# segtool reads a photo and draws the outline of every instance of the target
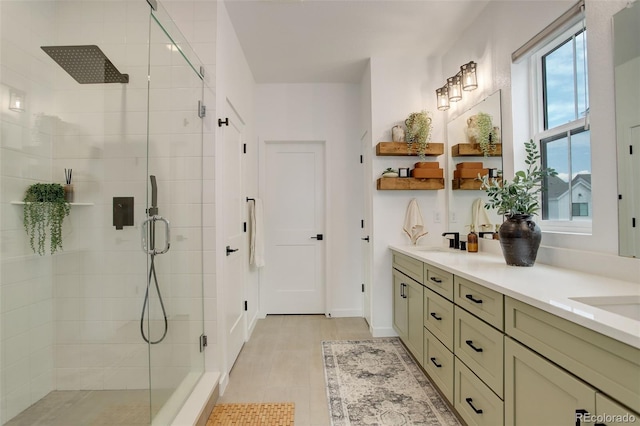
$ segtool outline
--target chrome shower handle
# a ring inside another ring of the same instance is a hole
[[[142,222],[141,230],[142,236],[142,250],[146,253],[150,255],[157,255],[166,253],[170,247],[170,225],[169,221],[162,217],[158,215],[154,215],[149,217]],[[161,250],[154,249],[149,249],[147,245],[147,234],[148,224],[152,221],[154,225],[156,221],[160,221],[165,223],[165,247]]]

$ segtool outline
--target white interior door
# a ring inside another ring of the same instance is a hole
[[[245,245],[243,229],[243,215],[245,202],[242,198],[241,162],[243,138],[243,124],[232,108],[227,106],[228,126],[223,127],[223,195],[224,227],[221,231],[224,235],[225,247],[221,247],[225,254],[223,265],[223,273],[224,321],[226,334],[226,346],[227,366],[231,367],[238,355],[245,340],[244,291],[244,272],[243,264]]]
[[[370,203],[371,203],[371,190],[372,186],[371,179],[372,174],[371,169],[371,144],[370,139],[366,133],[362,138],[361,143],[362,163],[363,197],[362,211],[363,213],[363,220],[361,233],[362,243],[362,269],[363,267],[362,278],[364,287],[363,296],[363,315],[370,327],[372,323],[371,314],[371,290],[372,276],[371,269],[372,247]]]
[[[262,272],[261,306],[263,314],[313,314],[325,312],[325,272],[324,257],[325,183],[324,142],[265,142],[264,166],[261,175],[261,195],[263,193],[265,234],[265,265]],[[317,237],[321,234],[323,239]]]

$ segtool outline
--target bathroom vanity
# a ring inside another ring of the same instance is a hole
[[[615,425],[640,420],[640,285],[540,264],[530,268],[507,266],[501,256],[483,253],[469,253],[444,249],[415,246],[392,246],[393,302],[393,324],[402,341],[463,420],[470,425],[523,425],[590,424]]]

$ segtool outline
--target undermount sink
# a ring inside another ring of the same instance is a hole
[[[630,295],[626,296],[612,296],[590,297],[572,297],[569,299],[591,306],[616,314],[629,318],[640,321],[640,295]]]

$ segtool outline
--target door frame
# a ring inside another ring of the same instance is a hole
[[[266,180],[266,161],[267,145],[272,144],[297,144],[312,143],[319,144],[323,149],[324,192],[322,196],[324,208],[323,217],[323,226],[326,242],[326,236],[331,234],[328,219],[329,201],[327,197],[329,181],[328,164],[327,160],[328,156],[328,145],[326,140],[311,139],[263,138],[259,138],[258,143],[258,177],[259,175],[258,190],[259,195],[266,204],[268,201],[265,197],[267,192],[265,184]],[[324,301],[324,315],[331,318],[330,299],[331,293],[330,288],[327,284],[327,279],[330,263],[330,259],[328,255],[328,243],[322,245],[324,264],[322,271],[322,282]],[[262,292],[259,295],[259,309],[258,318],[264,318],[268,315],[264,311]],[[263,268],[259,268],[259,282],[264,282],[264,273]],[[259,289],[263,288],[260,284]]]

